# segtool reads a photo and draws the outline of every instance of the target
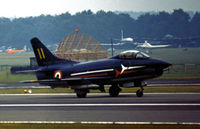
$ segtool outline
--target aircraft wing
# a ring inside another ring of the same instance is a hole
[[[16,71],[16,73],[34,73],[38,71],[39,70],[25,70],[21,71]]]
[[[149,48],[159,48],[164,47],[168,47],[170,45],[153,45]]]
[[[96,80],[100,79],[104,80],[105,79],[111,79],[111,77],[88,77],[84,78],[71,78],[61,79],[61,81],[70,81],[83,80],[95,80],[98,79]]]
[[[139,45],[136,47],[147,48],[158,48],[169,47],[171,45],[153,45],[149,46]]]
[[[111,79],[111,77],[87,77],[85,78],[73,78],[57,79],[51,79],[37,80],[33,80],[21,81],[21,83],[38,83],[46,85],[50,85],[51,87],[51,85],[66,86],[66,87],[72,83],[74,84],[74,83],[78,85],[84,85],[93,84],[93,81],[98,80],[102,81],[105,80]]]
[[[56,80],[54,79],[48,79],[46,80],[31,80],[19,81],[22,83],[35,83],[48,82],[56,82]]]

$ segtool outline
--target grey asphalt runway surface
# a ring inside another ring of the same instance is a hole
[[[103,121],[108,122],[112,121],[133,122],[200,122],[200,93],[177,93],[179,94],[171,93],[145,93],[143,98],[138,98],[135,94],[125,93],[122,94],[118,97],[109,97],[107,93],[90,93],[87,98],[76,98],[76,95],[72,93],[73,94],[15,94],[17,95],[9,94],[0,94],[0,121]]]

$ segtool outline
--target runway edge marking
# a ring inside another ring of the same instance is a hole
[[[31,94],[0,94],[0,96],[72,96],[77,94],[74,93],[35,93]],[[169,93],[165,92],[167,93],[144,93],[147,95],[154,95],[158,94],[159,95],[176,94],[174,95],[178,94],[182,95],[187,94],[191,94],[191,95],[195,94],[200,95],[200,93],[195,92],[191,92],[175,93]],[[89,96],[92,95],[106,95],[109,93],[92,93],[88,94]],[[120,95],[135,95],[135,93],[120,93]]]
[[[131,124],[135,125],[137,124],[142,125],[146,124],[147,125],[157,125],[162,124],[167,125],[171,124],[169,125],[200,125],[200,123],[198,122],[110,122],[112,121],[108,122],[103,122],[105,121],[100,122],[86,121],[80,121],[82,122],[76,121],[0,121],[0,124],[74,124],[78,123],[85,124]]]
[[[101,103],[103,104],[97,103],[99,104],[0,104],[0,107],[101,107],[108,106],[106,107],[115,106],[200,106],[200,103],[134,103],[120,104],[116,103],[112,104],[105,104]]]

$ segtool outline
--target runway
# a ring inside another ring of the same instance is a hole
[[[107,93],[90,93],[87,98],[76,98],[75,94],[71,93],[71,94],[12,94],[0,94],[0,121],[78,121],[92,121],[119,122],[117,121],[124,122],[200,122],[200,93],[147,93],[141,98],[136,97],[136,95],[131,93],[124,93],[117,97],[109,97]]]

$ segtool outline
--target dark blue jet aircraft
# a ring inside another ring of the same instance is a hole
[[[42,84],[51,86],[52,88],[63,87],[67,87],[73,89],[77,93],[77,97],[84,98],[91,89],[98,89],[103,92],[105,92],[104,85],[111,85],[109,92],[110,96],[114,97],[118,96],[121,89],[120,87],[141,87],[135,94],[139,97],[143,97],[143,87],[145,86],[142,82],[145,80],[161,76],[164,70],[172,64],[167,63],[163,61],[152,59],[144,53],[134,50],[125,51],[118,55],[110,58],[96,61],[85,62],[83,63],[58,58],[51,53],[41,42],[38,38],[32,38],[31,42],[37,61],[39,68],[35,71],[38,81],[30,81],[33,82],[38,82]]]

